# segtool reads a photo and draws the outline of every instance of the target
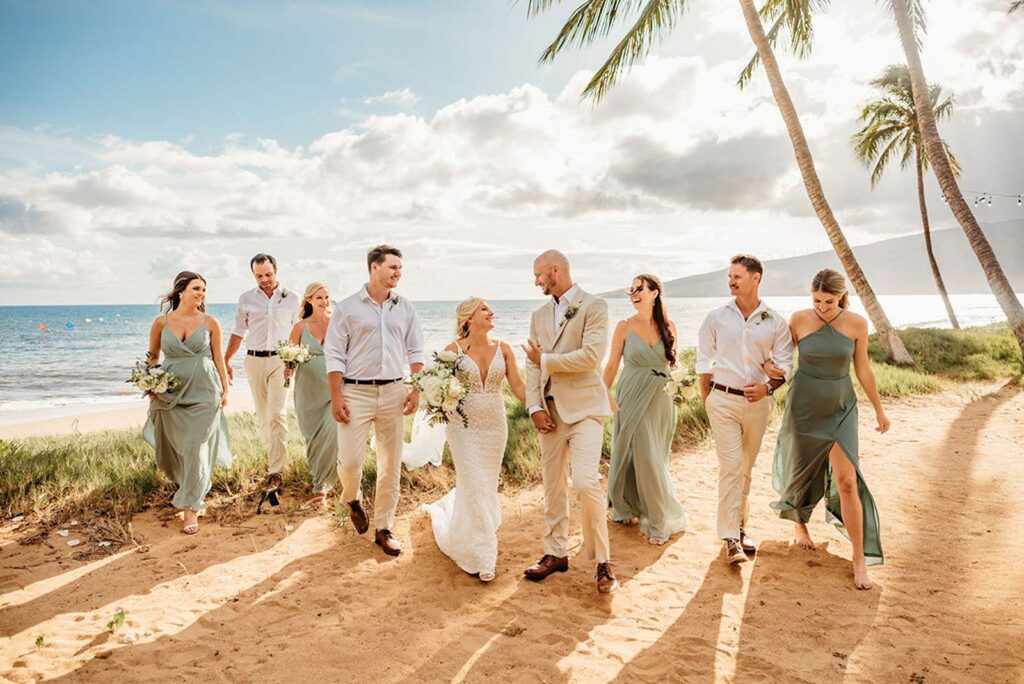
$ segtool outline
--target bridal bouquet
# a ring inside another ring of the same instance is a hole
[[[182,382],[174,374],[161,368],[159,364],[155,365],[148,365],[145,361],[137,360],[134,365],[127,383],[135,385],[143,391],[143,397],[149,394],[157,395],[170,392],[178,388]]]
[[[449,423],[455,414],[461,418],[464,427],[468,427],[468,417],[464,410],[464,400],[468,392],[468,387],[458,376],[456,371],[459,355],[453,352],[444,351],[433,353],[434,363],[413,375],[408,383],[421,393],[422,408],[431,426],[441,423]]]
[[[681,368],[673,370],[668,374],[657,370],[653,371],[655,374],[666,378],[665,385],[663,391],[670,397],[676,405],[680,405],[692,399],[696,396],[696,376],[694,372],[688,369]]]
[[[310,361],[311,357],[308,346],[301,344],[293,344],[286,340],[282,340],[278,342],[276,349],[278,355],[284,363],[286,368],[293,371],[306,362]],[[290,377],[286,377],[284,384],[286,388],[290,386]]]

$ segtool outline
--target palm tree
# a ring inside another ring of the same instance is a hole
[[[904,170],[913,160],[917,177],[918,198],[926,249],[934,278],[953,328],[960,327],[947,293],[933,250],[924,191],[924,171],[929,167],[929,158],[922,145],[913,98],[909,73],[906,65],[890,65],[881,76],[870,83],[881,92],[881,96],[865,105],[859,119],[865,125],[851,138],[855,153],[862,162],[873,167],[871,175],[872,189],[877,184],[891,160],[898,156]],[[952,96],[941,100],[941,85],[932,85],[928,94],[937,119],[945,118],[951,114],[954,103]],[[944,140],[943,145],[955,174],[959,175],[959,163]]]
[[[639,7],[639,14],[631,27],[584,89],[581,97],[600,101],[617,81],[632,65],[650,52],[655,41],[663,39],[681,18],[687,5],[687,0],[647,0],[642,4],[629,0],[585,0],[573,12],[555,39],[542,54],[541,62],[549,61],[569,46],[581,47],[604,39],[625,13]],[[761,61],[765,64],[772,90],[788,130],[809,198],[853,287],[860,298],[878,334],[887,358],[899,364],[911,364],[912,360],[896,331],[889,321],[868,282],[824,195],[797,113],[784,83],[768,39],[751,0],[740,0],[747,26]],[[534,15],[551,7],[561,0],[528,0],[528,13]],[[782,0],[815,7],[826,0]]]
[[[907,60],[918,124],[925,149],[943,194],[976,255],[992,290],[1006,317],[1024,355],[1024,310],[1000,265],[995,253],[958,187],[954,171],[937,130],[936,119],[919,53],[921,33],[925,28],[923,7],[920,0],[886,0],[895,18],[901,44]]]

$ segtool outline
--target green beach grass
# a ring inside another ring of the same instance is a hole
[[[54,436],[0,441],[0,514],[5,518],[23,514],[44,525],[56,524],[73,517],[100,517],[125,521],[149,506],[167,506],[175,487],[156,470],[153,453],[136,428],[67,436]],[[880,393],[888,398],[937,392],[963,382],[1011,379],[1020,382],[1023,364],[1008,326],[999,324],[962,330],[906,329],[900,334],[917,363],[911,368],[885,364],[877,340],[872,339],[869,350]],[[213,489],[208,499],[214,519],[241,519],[252,513],[265,470],[265,456],[254,414],[235,414],[229,418],[234,464],[231,469],[219,469],[214,473]],[[505,401],[509,416],[509,439],[502,465],[502,482],[505,487],[527,486],[540,480],[538,440],[526,411],[506,390]],[[293,501],[303,502],[309,494],[309,471],[298,427],[292,415],[290,423],[287,465],[285,473],[286,491]],[[447,450],[441,468],[425,467],[403,474],[403,490],[440,496],[455,481],[451,460]],[[694,400],[679,408],[674,447],[696,443],[708,437],[708,418],[700,401]],[[364,493],[372,497],[377,467],[371,453],[363,472]],[[776,393],[776,418],[785,404],[786,387]],[[604,452],[607,458],[610,450],[611,423],[606,423]],[[690,348],[683,353],[682,363],[692,363],[694,351]]]

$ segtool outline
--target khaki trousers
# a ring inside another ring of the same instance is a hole
[[[403,404],[408,391],[403,382],[396,382],[387,385],[377,386],[347,384],[342,388],[350,410],[350,422],[338,424],[339,451],[338,456],[338,468],[343,500],[347,502],[362,499],[361,484],[363,466],[367,451],[367,441],[371,424],[375,428],[376,444],[376,488],[374,504],[374,518],[376,529],[392,529],[400,492],[401,461],[405,427]]]
[[[767,397],[752,404],[743,397],[712,389],[705,403],[711,426],[719,462],[718,535],[723,539],[740,539],[740,527],[745,527],[749,514],[749,494],[751,486],[751,475],[768,422],[772,401]]]
[[[573,424],[564,424],[553,405],[549,403],[550,414],[557,426],[553,432],[539,435],[544,493],[546,532],[543,539],[544,553],[560,557],[566,557],[570,530],[569,479],[571,475],[573,492],[581,498],[583,544],[581,554],[583,561],[602,563],[610,560],[609,538],[606,513],[607,495],[601,484],[599,468],[603,438],[603,421],[599,418],[588,418]]]
[[[260,357],[245,355],[244,366],[254,402],[255,411],[260,424],[262,435],[268,453],[268,473],[281,473],[285,467],[287,448],[287,399],[289,391],[284,385],[284,364],[278,356]]]

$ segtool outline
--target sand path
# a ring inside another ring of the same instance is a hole
[[[862,468],[881,511],[886,565],[873,570],[878,589],[861,593],[851,587],[849,543],[816,514],[810,530],[823,547],[813,553],[789,546],[789,528],[768,509],[773,432],[765,440],[752,492],[752,534],[763,543],[755,561],[736,569],[726,564],[714,532],[717,462],[709,445],[673,456],[674,479],[692,521],[689,531],[661,549],[645,545],[632,528],[612,528],[612,548],[623,589],[608,599],[595,594],[592,568],[579,565],[538,585],[521,580],[520,572],[538,555],[542,516],[539,487],[504,494],[498,579],[488,587],[461,573],[435,548],[425,515],[409,510],[396,526],[407,552],[394,561],[329,515],[296,518],[289,531],[284,515],[261,516],[236,527],[207,524],[197,538],[176,534],[176,521],[149,511],[135,519],[146,546],[88,562],[75,561],[61,538],[51,533],[46,544],[19,546],[9,529],[0,542],[0,677],[11,680],[248,682],[256,680],[491,681],[780,681],[1019,682],[1024,678],[1024,568],[1013,553],[1024,538],[1024,389],[994,385],[893,402],[889,410],[895,429],[884,437],[871,431],[869,410],[861,414]],[[118,607],[126,613],[126,626],[114,637],[104,627]],[[127,629],[138,639],[125,644]]]

